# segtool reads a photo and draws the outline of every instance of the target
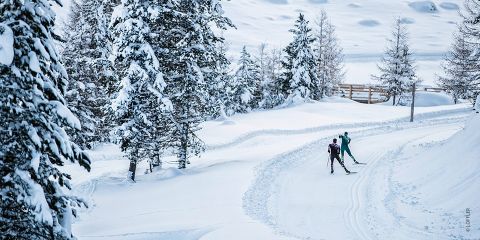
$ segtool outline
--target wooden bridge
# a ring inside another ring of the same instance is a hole
[[[344,97],[362,103],[368,104],[372,104],[384,102],[388,101],[390,98],[385,86],[378,85],[358,84],[339,84],[334,90],[334,95]],[[441,92],[445,90],[443,88],[425,87],[420,86],[416,88],[416,92]]]

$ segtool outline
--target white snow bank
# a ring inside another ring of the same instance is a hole
[[[415,106],[420,107],[428,107],[435,106],[450,105],[454,104],[452,97],[444,93],[424,92],[420,92],[416,94],[416,97]]]
[[[160,169],[152,174],[147,175],[147,178],[144,179],[154,180],[157,181],[171,179],[180,176],[185,175],[185,172],[181,170],[176,167],[168,167],[170,168]]]
[[[458,4],[450,2],[442,2],[440,5],[440,7],[446,10],[458,10],[459,8]]]
[[[376,20],[370,19],[364,19],[366,20],[362,20],[358,22],[359,25],[367,27],[375,27],[381,24],[380,23],[380,22]]]
[[[14,44],[13,32],[8,26],[4,24],[0,24],[0,64],[9,65],[12,63],[14,57],[13,42]]]
[[[286,108],[267,111],[258,111],[247,114],[236,114],[229,119],[236,124],[224,124],[220,121],[210,121],[202,124],[203,128],[199,133],[199,136],[204,139],[207,145],[214,145],[226,143],[250,133],[258,131],[266,131],[279,129],[284,130],[298,130],[338,124],[347,124],[386,121],[409,117],[410,113],[410,107],[383,105],[372,105],[353,103],[349,99],[333,98],[327,98],[322,102],[306,103]],[[427,113],[446,110],[465,109],[472,107],[466,104],[444,106],[424,107],[416,109],[416,114]]]
[[[347,98],[337,96],[333,96],[331,97],[327,97],[320,100],[320,102],[338,103],[344,103],[361,104],[359,103],[354,101]]]
[[[433,13],[438,11],[438,9],[434,3],[430,1],[416,1],[414,2],[409,3],[409,4],[410,7],[419,12],[426,13]]]
[[[328,0],[309,0],[310,3],[317,4],[324,4],[328,2]]]
[[[400,17],[400,22],[404,24],[413,24],[415,23],[415,19],[406,17],[402,17],[401,19]]]
[[[283,5],[284,4],[288,4],[288,1],[286,0],[265,0],[266,2],[274,4],[279,4]]]
[[[418,209],[429,208],[429,212],[422,213],[428,215],[433,226],[445,222],[452,226],[449,232],[451,239],[475,239],[480,232],[480,214],[469,214],[469,212],[476,213],[480,212],[478,201],[480,189],[480,162],[478,156],[480,156],[480,149],[478,145],[480,141],[480,116],[475,113],[467,123],[465,128],[452,137],[443,144],[438,144],[410,158],[409,164],[401,164],[394,179],[410,190],[406,193],[412,198],[411,206]],[[466,223],[468,214],[469,225]],[[440,229],[431,229],[437,231]]]
[[[418,107],[432,107],[449,105],[453,105],[454,101],[452,97],[445,93],[427,92],[418,92],[416,93],[415,102],[415,106]],[[409,106],[411,105],[411,99],[410,95],[406,95],[405,98],[401,99],[401,104],[398,105]],[[393,98],[390,98],[388,102],[381,103],[378,105],[382,105],[391,106],[392,104]],[[398,98],[397,96],[397,100],[398,102]]]

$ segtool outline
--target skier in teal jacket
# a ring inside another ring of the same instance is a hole
[[[355,163],[355,164],[359,164],[359,163],[354,157],[351,152],[349,146],[350,141],[351,143],[351,138],[348,137],[348,132],[345,132],[344,135],[339,135],[339,137],[342,141],[341,146],[341,158],[343,163],[344,161],[344,155],[345,151],[346,151],[348,155],[352,158]]]

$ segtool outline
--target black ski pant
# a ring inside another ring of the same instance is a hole
[[[344,161],[341,161],[339,154],[332,154],[330,155],[331,165],[331,169],[332,173],[334,171],[333,168],[333,164],[335,159],[337,159],[337,160],[342,167],[343,167],[346,172],[348,172],[348,171],[345,166],[343,162]]]

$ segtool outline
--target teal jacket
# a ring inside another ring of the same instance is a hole
[[[349,148],[349,146],[348,146],[351,141],[351,140],[348,136],[344,135],[339,135],[339,137],[342,141],[341,146],[342,149]]]

